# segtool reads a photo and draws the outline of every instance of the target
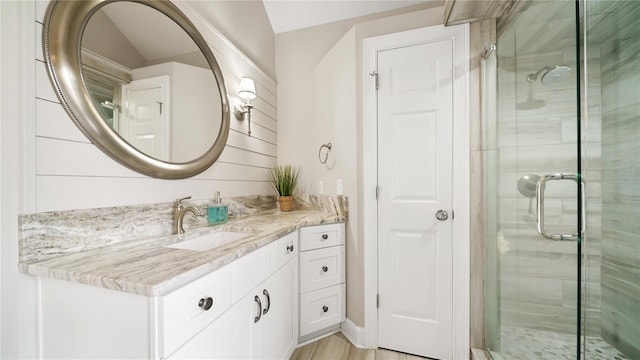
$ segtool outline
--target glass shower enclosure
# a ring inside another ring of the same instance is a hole
[[[485,314],[485,345],[495,359],[640,359],[640,1],[587,1],[528,1],[521,13],[499,34],[496,52],[484,60],[485,118],[489,120],[485,136],[495,144],[485,155],[485,232],[486,257]]]

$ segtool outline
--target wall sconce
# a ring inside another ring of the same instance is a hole
[[[243,77],[240,82],[240,89],[238,92],[238,97],[242,99],[244,103],[237,104],[234,109],[234,113],[237,120],[246,120],[248,123],[248,136],[251,137],[251,110],[254,106],[250,104],[250,100],[256,99],[256,93],[254,81],[253,79],[247,77]]]

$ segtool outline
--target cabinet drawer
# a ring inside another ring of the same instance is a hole
[[[300,292],[304,293],[345,282],[344,259],[344,245],[312,250],[300,253]]]
[[[222,314],[231,307],[231,300],[230,267],[226,266],[183,287],[167,295],[160,298],[160,332],[162,340],[160,350],[163,357],[167,356]],[[211,307],[207,310],[203,309],[207,304],[208,298],[211,298]]]
[[[231,263],[231,280],[232,288],[231,295],[234,304],[250,291],[264,281],[277,268],[277,248],[278,240],[266,246],[251,253]]]
[[[344,244],[344,223],[338,223],[340,224],[321,225],[317,226],[305,227],[300,229],[300,251],[306,251],[330,246],[334,246]]]
[[[298,232],[294,231],[278,240],[277,249],[278,255],[278,268],[284,265],[294,258],[298,252]]]
[[[336,324],[340,323],[345,320],[345,303],[344,299],[345,293],[345,284],[342,284],[300,295],[300,335],[303,336]]]

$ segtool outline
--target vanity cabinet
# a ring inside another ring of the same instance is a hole
[[[277,359],[288,358],[296,347],[298,338],[298,232],[295,231],[191,283],[164,296],[148,297],[46,278],[40,278],[42,347],[40,352],[43,358],[231,358],[241,359],[264,358]]]
[[[298,264],[296,255],[297,240],[294,235],[280,240],[276,250],[285,249],[276,253],[272,251],[255,252],[231,265],[233,287],[240,289],[243,296],[231,309],[193,338],[169,358],[176,359],[191,359],[198,358],[221,359],[281,359],[289,357],[297,345],[297,313],[297,270]],[[259,269],[284,263],[283,267],[264,281],[258,280],[264,272],[260,271],[252,272],[248,269]],[[246,291],[247,285],[252,283],[258,285]]]
[[[310,334],[317,333],[332,326],[338,325],[345,320],[345,246],[344,223],[305,227],[300,229],[300,336],[303,337]]]

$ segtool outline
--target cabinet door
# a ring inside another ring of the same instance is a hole
[[[251,356],[251,334],[253,322],[251,315],[256,313],[253,297],[247,296],[189,341],[169,358],[174,359],[249,359]]]
[[[297,279],[297,260],[290,262],[264,283],[259,291],[262,296],[263,309],[268,311],[264,312],[259,322],[255,324],[255,333],[253,358],[264,359],[280,359],[289,357],[297,344]],[[265,290],[269,294],[268,299]]]

